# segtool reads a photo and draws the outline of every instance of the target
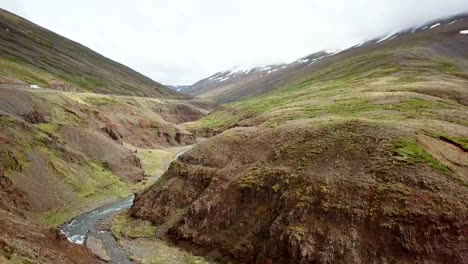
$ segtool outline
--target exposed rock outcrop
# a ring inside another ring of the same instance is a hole
[[[34,124],[46,123],[49,122],[47,118],[40,112],[36,110],[33,111],[23,115],[23,118],[28,122]]]
[[[2,170],[0,168],[0,211],[1,209],[23,216],[23,211],[30,209],[30,206],[25,196],[26,194],[13,186],[13,182],[9,178],[5,176]]]

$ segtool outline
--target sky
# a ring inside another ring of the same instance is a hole
[[[342,49],[389,32],[418,25],[433,19],[468,11],[468,0],[462,0],[261,0],[94,0],[67,1],[59,0],[0,0],[1,7],[55,32],[80,43],[108,57],[132,68],[163,84],[191,84],[217,72],[238,67],[246,68],[268,64],[290,62],[317,51],[332,49]]]

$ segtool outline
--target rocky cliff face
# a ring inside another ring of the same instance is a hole
[[[18,189],[13,186],[13,182],[9,178],[4,176],[3,170],[0,167],[0,209],[6,210],[8,212],[13,213],[19,215],[23,215],[22,211],[30,209],[30,206],[25,197],[25,193]]]
[[[86,248],[71,244],[64,237],[59,234],[57,230],[48,229],[28,223],[25,219],[25,213],[31,209],[27,194],[15,187],[12,180],[4,175],[3,171],[0,167],[0,263],[93,263],[97,263],[97,260]]]
[[[238,128],[227,131],[201,144],[172,163],[168,171],[155,186],[138,196],[131,212],[134,216],[148,220],[167,230],[167,235],[177,242],[218,259],[238,263],[464,263],[468,257],[466,247],[468,205],[466,201],[468,175],[446,160],[440,161],[425,152],[431,148],[421,142],[411,129],[397,129],[383,124],[351,121],[346,123],[286,125],[276,129],[256,128]],[[452,150],[462,155],[467,155],[463,150],[447,145],[445,151]],[[406,150],[416,148],[419,155]]]
[[[53,263],[86,264],[99,263],[97,258],[94,257],[89,250],[84,247],[69,243],[66,238],[59,234],[57,230],[45,228],[24,222],[23,220],[19,219],[12,215],[4,215],[0,208],[0,263],[37,263],[46,264]]]

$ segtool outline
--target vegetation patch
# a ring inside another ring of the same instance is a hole
[[[67,210],[61,210],[57,209],[43,214],[39,217],[38,223],[42,224],[42,225],[54,227],[65,223],[78,214],[79,212],[75,211],[71,209]]]
[[[394,154],[398,160],[406,162],[410,164],[427,163],[433,168],[445,174],[449,175],[452,173],[450,169],[446,167],[424,150],[422,146],[418,144],[415,140],[405,140],[394,143],[394,147],[395,151]]]
[[[102,192],[111,193],[116,196],[120,198],[124,198],[128,196],[128,184],[122,181],[121,178],[115,175],[109,170],[105,168],[102,164],[98,163],[92,163],[91,166],[92,170],[90,174],[90,177],[85,184],[81,187],[79,192],[80,196],[85,197],[97,194]]]
[[[2,168],[5,172],[14,171],[23,171],[27,165],[27,161],[25,157],[21,154],[16,152],[14,152],[7,150],[0,150],[0,164]]]
[[[468,151],[468,138],[464,137],[455,137],[444,135],[439,135],[438,138],[440,139],[456,145],[461,148],[465,151]]]
[[[28,252],[26,252],[15,247],[10,245],[6,245],[6,246],[0,249],[0,257],[3,257],[3,259],[6,259],[7,263],[16,263],[29,264],[36,263],[33,256]],[[0,263],[3,263],[2,258],[0,258]]]
[[[119,239],[126,238],[150,238],[156,236],[156,228],[151,222],[133,218],[127,214],[123,213],[116,216],[113,220],[113,224],[111,229],[114,236]]]
[[[167,161],[171,159],[173,155],[168,151],[153,149],[152,150],[146,149],[138,149],[137,154],[136,152],[137,157],[141,160],[145,173],[151,176],[160,175],[164,172]]]
[[[94,96],[90,97],[87,97],[82,100],[90,104],[102,106],[106,106],[116,104],[119,102],[113,98],[101,96]]]

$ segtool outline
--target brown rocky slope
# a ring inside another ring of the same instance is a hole
[[[186,145],[194,142],[194,137],[176,124],[181,122],[198,118],[206,113],[204,102],[199,100],[176,100],[53,91],[0,88],[0,254],[0,263],[94,263],[98,261],[83,247],[71,244],[55,230],[47,227],[57,227],[78,214],[104,204],[129,196],[132,192],[132,188],[147,177],[135,152],[135,148],[155,148],[159,146]]]
[[[169,226],[167,233],[174,241],[224,262],[247,263],[467,263],[467,193],[467,151],[407,126],[398,126],[372,121],[336,121],[313,123],[289,123],[276,128],[237,128],[229,130],[199,145],[171,164],[168,171],[155,186],[138,196],[131,212],[133,216],[149,220],[163,228]],[[447,158],[439,160],[437,153],[443,153]],[[459,156],[452,160],[450,154]]]
[[[0,165],[16,186],[26,193],[35,212],[49,211],[61,206],[69,205],[77,197],[87,197],[101,193],[105,190],[119,194],[127,188],[122,185],[142,180],[145,176],[139,160],[133,152],[133,147],[152,148],[163,145],[182,145],[194,143],[194,137],[176,124],[186,120],[194,120],[204,115],[206,110],[197,107],[204,104],[198,101],[168,100],[148,98],[109,96],[87,93],[66,93],[43,91],[29,91],[10,89],[0,89]]]
[[[97,259],[84,247],[69,243],[66,238],[59,234],[57,230],[44,228],[27,222],[22,212],[31,209],[27,199],[25,193],[13,186],[13,182],[7,177],[5,177],[3,172],[0,168],[0,263],[93,263],[97,263]]]

